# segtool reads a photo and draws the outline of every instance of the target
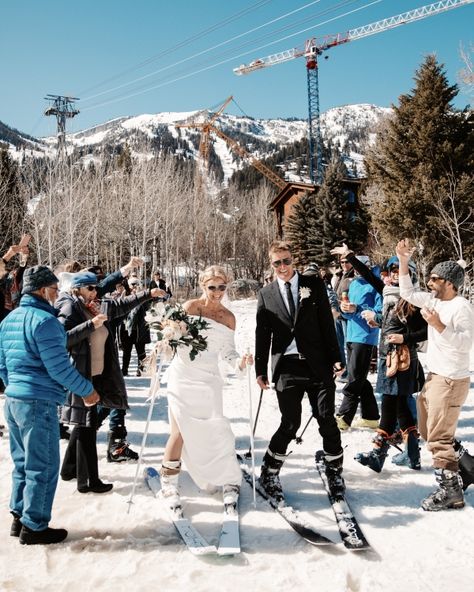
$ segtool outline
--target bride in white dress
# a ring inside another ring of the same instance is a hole
[[[202,489],[211,491],[223,486],[224,500],[226,504],[238,496],[241,479],[241,473],[235,450],[235,438],[228,419],[223,416],[222,390],[224,382],[219,370],[219,359],[225,362],[239,375],[243,375],[246,366],[253,364],[253,357],[249,354],[241,356],[236,352],[234,342],[235,318],[232,312],[223,306],[222,301],[228,282],[228,277],[224,269],[218,266],[210,266],[200,275],[199,282],[203,292],[200,298],[185,302],[183,306],[188,314],[203,317],[210,325],[203,333],[207,338],[207,348],[191,362],[187,348],[179,348],[168,370],[168,394],[170,435],[165,449],[161,471],[162,495],[169,499],[171,505],[179,504],[178,479],[182,459],[195,483]]]

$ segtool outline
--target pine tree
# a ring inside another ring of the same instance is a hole
[[[303,266],[312,261],[309,245],[309,237],[314,234],[317,221],[316,207],[317,193],[305,193],[293,207],[292,212],[287,221],[285,227],[285,238],[291,244],[293,257],[296,265]]]
[[[312,261],[316,262],[321,265],[327,265],[333,258],[330,253],[331,248],[343,242],[349,242],[349,225],[350,221],[347,197],[343,181],[347,173],[345,166],[339,158],[333,157],[327,169],[323,183],[318,193],[315,211],[316,220],[311,233],[308,237],[308,246]]]
[[[428,56],[415,74],[415,87],[411,92],[400,97],[398,106],[394,106],[394,114],[380,134],[374,147],[369,151],[366,161],[370,184],[377,184],[382,189],[383,199],[371,204],[370,211],[375,228],[384,237],[386,245],[392,245],[400,237],[409,236],[422,246],[428,258],[436,258],[442,254],[446,257],[452,256],[441,231],[442,220],[433,202],[441,200],[448,202],[447,188],[465,176],[472,179],[474,171],[474,114],[467,111],[457,111],[453,108],[452,101],[458,93],[457,87],[449,84],[442,67],[433,56]],[[457,195],[460,216],[469,215],[469,204],[462,195]]]

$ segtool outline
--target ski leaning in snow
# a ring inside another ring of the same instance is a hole
[[[309,543],[316,546],[327,545],[332,545],[335,543],[324,536],[302,520],[296,511],[290,506],[285,505],[279,506],[272,497],[267,494],[259,485],[257,481],[256,490],[270,505],[274,510],[278,512],[293,529],[296,532]],[[253,488],[253,477],[249,468],[239,454],[238,457],[244,478],[249,485]]]
[[[315,458],[316,466],[328,496],[331,505],[335,515],[341,538],[345,547],[350,550],[366,550],[371,548],[349,506],[344,494],[339,492],[337,494],[331,491],[327,477],[323,451],[317,451]]]
[[[191,552],[196,555],[216,554],[217,550],[215,546],[209,544],[184,515],[181,506],[171,507],[166,504],[166,500],[159,495],[161,488],[159,473],[152,467],[146,467],[144,470],[144,478],[146,483],[155,496],[161,500],[166,509],[168,515],[175,527],[181,538]]]

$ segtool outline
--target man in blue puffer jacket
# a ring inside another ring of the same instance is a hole
[[[60,542],[66,538],[67,530],[47,527],[51,517],[51,510],[58,479],[60,459],[59,448],[59,425],[57,406],[64,404],[66,389],[83,397],[86,405],[92,405],[98,402],[99,398],[91,382],[85,379],[71,364],[66,348],[66,334],[63,327],[56,318],[56,312],[53,306],[58,290],[58,279],[47,266],[36,266],[24,270],[21,304],[0,324],[0,376],[6,386],[5,416],[9,427],[10,449],[14,465],[12,476],[12,491],[10,507],[13,518],[10,536],[18,536],[21,544],[47,544]]]
[[[382,296],[364,279],[357,274],[355,278],[350,284],[348,294],[349,302],[341,302],[340,306],[343,317],[347,319],[347,363],[348,381],[343,390],[343,400],[336,416],[338,427],[342,430],[348,429],[351,425],[360,401],[361,409],[361,418],[355,427],[366,427],[374,429],[378,427],[379,412],[372,386],[367,379],[374,346],[378,343],[379,329],[369,325],[362,315],[363,310],[372,310],[379,314],[382,310]],[[366,264],[368,263],[368,257],[358,256],[359,260]]]

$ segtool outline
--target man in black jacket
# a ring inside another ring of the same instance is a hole
[[[331,310],[323,280],[316,276],[302,276],[295,271],[289,245],[281,240],[272,244],[269,251],[270,262],[276,274],[275,281],[261,289],[258,295],[255,362],[258,386],[262,389],[269,389],[267,369],[270,350],[271,355],[272,379],[275,385],[281,416],[281,424],[271,439],[263,460],[260,479],[261,487],[279,503],[284,501],[279,475],[281,467],[285,459],[288,445],[295,437],[301,423],[302,399],[306,391],[312,408],[313,415],[317,420],[322,438],[328,475],[331,487],[343,489],[342,468],[343,453],[340,435],[335,418],[335,396],[334,371],[341,371],[340,355]]]

